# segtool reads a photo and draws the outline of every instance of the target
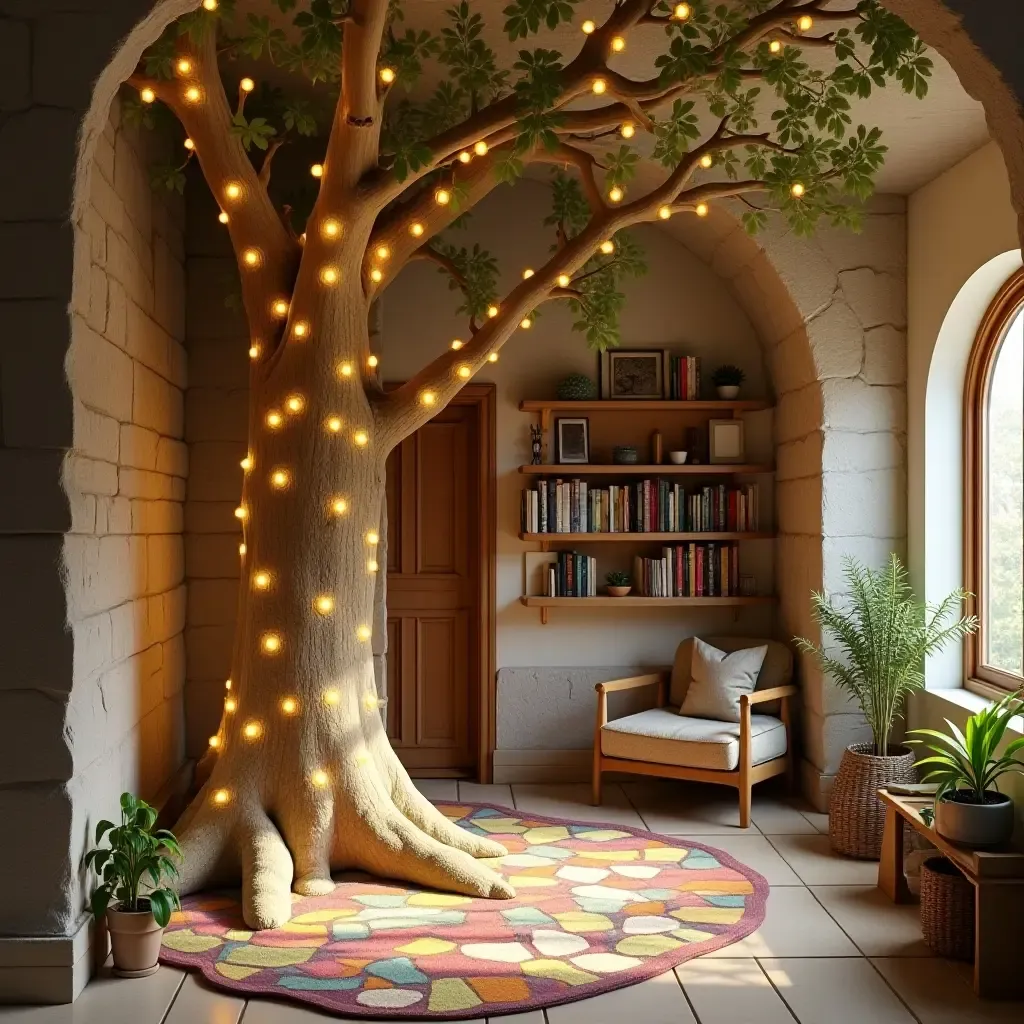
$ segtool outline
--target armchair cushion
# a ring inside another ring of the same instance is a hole
[[[601,751],[604,756],[653,763],[714,770],[733,771],[738,768],[740,725],[681,716],[671,707],[648,710],[607,723],[601,730]],[[751,714],[751,764],[758,764],[784,755],[787,749],[786,730],[781,720],[767,715]]]
[[[707,718],[722,722],[740,722],[740,696],[752,693],[767,652],[767,645],[726,653],[706,643],[698,638],[694,638],[691,668],[691,681],[679,713],[685,717]]]
[[[707,636],[702,638],[704,642],[722,651],[729,653],[744,649],[764,646],[768,648],[755,685],[755,691],[790,684],[793,679],[793,654],[788,646],[776,640],[745,637]],[[692,677],[694,638],[684,639],[678,646],[671,673],[669,702],[678,707],[683,705]],[[766,713],[774,713],[777,709],[776,704],[761,706]]]

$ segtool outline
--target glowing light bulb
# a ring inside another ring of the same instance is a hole
[[[384,84],[389,85],[395,81],[396,76],[395,69],[386,66],[379,69],[379,78]]]
[[[367,561],[367,568],[368,572],[372,573],[376,573],[378,570],[378,564],[375,559],[371,559]]]
[[[238,545],[239,556],[244,556],[247,551],[247,546],[244,542]]]
[[[608,197],[611,202],[616,203],[621,202],[624,197],[624,192],[622,188],[618,186],[614,186],[608,193]]]
[[[187,150],[191,152],[195,149],[195,145],[194,141],[190,137],[186,137],[183,142],[183,146]]]
[[[813,18],[809,15],[802,15],[797,21],[797,26],[799,30],[805,32],[810,30],[813,25]]]
[[[379,535],[375,530],[371,530],[366,533],[365,538],[368,545],[377,545],[379,542]]]
[[[695,212],[698,217],[706,217],[709,212],[709,207],[707,203],[701,202],[696,205]]]
[[[305,407],[305,399],[300,395],[295,394],[288,397],[286,401],[286,405],[289,411],[293,413],[301,413]]]
[[[333,612],[335,605],[334,599],[328,595],[321,595],[316,598],[314,602],[314,607],[317,612],[322,615],[328,615]]]
[[[176,69],[179,74],[186,75],[190,73],[192,69],[192,63],[190,59],[183,57],[176,62]]]
[[[375,248],[375,255],[378,260],[383,261],[387,260],[391,254],[390,249],[387,245],[382,243]]]
[[[153,103],[156,99],[155,91],[149,87],[144,87],[139,93],[140,100],[144,103],[149,104]]]
[[[581,28],[584,34],[592,34],[596,29],[596,23],[592,20],[588,19],[582,23]]]
[[[611,47],[614,52],[621,52],[625,49],[626,43],[625,38],[621,36],[615,36],[611,42]]]
[[[261,263],[261,256],[259,250],[252,248],[246,248],[243,253],[243,261],[248,268],[257,268]]]
[[[631,122],[625,122],[620,128],[620,135],[624,138],[629,139],[634,137],[636,129],[634,124]]]
[[[783,49],[781,41],[777,40],[772,40],[769,44],[769,51],[774,54],[778,54]]]
[[[262,734],[263,730],[261,724],[255,720],[251,720],[244,725],[242,731],[245,738],[251,741],[258,739]]]
[[[242,186],[237,182],[230,182],[225,185],[224,193],[227,198],[231,200],[236,200],[240,198],[242,194]]]
[[[248,510],[243,506],[238,506],[234,511],[234,515],[237,519],[242,520],[246,520],[248,516]]]
[[[269,572],[265,571],[259,571],[253,575],[253,586],[259,590],[268,590],[271,584],[271,576]]]
[[[409,228],[410,234],[415,237],[421,237],[424,233],[425,229],[423,224],[418,222],[413,222]]]
[[[304,321],[298,321],[293,325],[292,332],[293,337],[300,339],[304,338],[308,335],[309,327],[308,323]]]
[[[260,346],[256,344],[252,344],[248,350],[249,357],[253,360],[257,359],[260,354]]]
[[[488,305],[487,314],[489,318],[494,318],[498,316],[499,312],[499,307],[493,304],[489,306]]]
[[[201,98],[201,92],[199,88],[195,86],[191,86],[186,90],[184,95],[186,100],[190,103],[198,103]]]
[[[224,708],[227,713],[234,713],[237,708],[237,701],[232,697],[227,697],[224,702]]]
[[[335,239],[341,234],[341,225],[336,219],[328,218],[322,222],[322,233],[325,238],[331,239]]]
[[[368,445],[369,435],[365,430],[357,430],[353,436],[353,442],[358,446],[362,447]]]
[[[224,789],[219,789],[214,792],[212,799],[215,805],[224,806],[230,802],[230,794],[228,790]],[[213,10],[216,5],[216,0],[203,0],[207,10]],[[212,3],[213,7],[207,6]]]
[[[451,200],[451,193],[448,189],[440,188],[435,191],[434,196],[435,202],[439,205],[445,206],[449,204]]]
[[[614,252],[615,246],[613,241],[609,240],[604,240],[600,246],[600,252],[606,255],[609,255]]]
[[[313,163],[310,168],[310,172],[313,177],[318,179],[323,176],[324,170],[323,165],[319,163]]]
[[[369,626],[362,625],[357,628],[356,634],[358,639],[363,642],[369,641],[372,635],[372,631]]]
[[[454,339],[451,343],[450,348],[457,351],[463,347],[464,343],[461,339]]]
[[[296,698],[289,696],[282,699],[280,703],[281,712],[287,715],[293,715],[297,713],[298,709],[298,702]]]
[[[425,391],[421,393],[420,398],[421,404],[428,407],[434,405],[436,401],[436,394],[431,391]]]
[[[498,360],[499,356],[497,352],[492,352],[487,357],[488,361],[495,364]]]
[[[371,270],[370,275],[371,280],[375,283],[381,282],[383,278],[383,273],[380,269],[375,267]]]
[[[251,77],[243,77],[239,83],[240,90],[245,93],[251,93],[255,87],[255,83]]]
[[[265,417],[265,421],[268,427],[275,429],[283,424],[283,417],[281,413],[275,410],[270,410]]]
[[[225,688],[228,692],[232,689],[232,681],[230,678],[225,681]]]
[[[461,163],[466,164],[470,163],[472,158],[472,154],[467,150],[462,150],[458,155],[458,159]]]
[[[225,211],[221,211],[218,215],[218,221],[222,224],[227,224],[229,221],[229,215]]]
[[[312,773],[311,778],[312,784],[318,788],[324,788],[329,784],[330,779],[327,773],[321,769],[317,769]]]
[[[282,469],[278,469],[273,472],[270,477],[271,485],[276,489],[281,490],[287,488],[290,482],[290,476],[288,472]]]
[[[209,737],[208,742],[210,747],[214,749],[218,749],[221,745],[221,737],[218,735],[213,735]]]
[[[658,211],[658,215],[660,219],[666,220],[670,218],[672,214],[671,208],[667,205],[662,205]]]
[[[339,272],[334,266],[327,266],[322,269],[320,273],[320,279],[323,284],[328,285],[332,285],[336,284],[339,278]]]
[[[336,689],[329,689],[323,692],[323,701],[329,706],[337,706],[340,702],[341,697],[340,692]]]
[[[279,318],[282,318],[286,316],[288,312],[289,306],[287,301],[283,299],[276,299],[271,306],[271,311],[273,315]]]
[[[700,159],[699,163],[701,167],[706,169],[711,167],[713,163],[713,156],[710,154],[704,154]]]
[[[335,498],[331,503],[331,511],[333,515],[338,516],[344,515],[347,512],[348,504],[346,500],[341,498]]]
[[[592,84],[592,92],[595,94],[600,95],[605,93],[607,88],[607,84],[605,80],[601,78],[596,78]]]
[[[367,364],[369,368],[374,369],[379,365],[379,360],[377,356],[372,354],[367,357]]]
[[[791,195],[795,198],[800,198],[804,196],[806,192],[805,186],[801,183],[797,182],[792,185],[790,189]]]
[[[677,20],[685,20],[689,18],[691,13],[690,5],[686,3],[680,3],[674,6],[673,17]]]
[[[202,6],[206,10],[211,12],[217,9],[218,4],[218,0],[203,0]]]
[[[379,700],[375,693],[368,693],[364,695],[363,702],[364,708],[369,712],[376,711],[379,706]]]
[[[525,268],[522,273],[522,279],[526,280],[534,276],[535,272],[532,268]]]
[[[479,140],[474,145],[474,153],[478,156],[485,156],[489,148],[485,140]]]
[[[262,650],[267,654],[275,654],[279,652],[282,645],[282,641],[279,634],[272,632],[268,632],[263,634],[261,641]]]
[[[327,429],[334,433],[338,433],[342,428],[343,424],[340,417],[335,416],[329,418],[327,421]]]
[[[340,376],[344,378],[350,378],[353,373],[353,368],[351,363],[347,362],[344,362],[338,365],[337,371]]]
[[[532,320],[528,316],[520,321],[520,327],[523,329],[530,329],[532,325]]]
[[[471,375],[472,372],[470,366],[463,364],[457,368],[457,376],[462,379],[468,379]]]
[[[570,285],[571,281],[570,275],[563,273],[558,275],[557,282],[558,286],[562,288],[566,288]]]

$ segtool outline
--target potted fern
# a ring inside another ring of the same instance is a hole
[[[924,746],[932,755],[917,762],[918,768],[928,768],[923,780],[937,782],[934,818],[936,831],[948,839],[974,847],[997,846],[1009,840],[1014,830],[1013,801],[997,789],[997,780],[1009,773],[1024,774],[1024,761],[1013,755],[1024,749],[1024,737],[1019,737],[1008,744],[1002,756],[996,753],[1011,719],[1024,711],[1024,687],[969,718],[963,733],[947,718],[950,734],[924,728],[912,730],[910,734],[924,739],[908,739],[907,743]]]
[[[740,387],[745,379],[745,372],[740,368],[731,364],[722,364],[712,374],[712,382],[720,399],[727,400],[735,399],[739,395]]]
[[[844,574],[849,592],[841,608],[822,592],[812,594],[812,613],[822,632],[822,644],[795,637],[799,649],[815,655],[824,671],[857,702],[871,729],[872,743],[850,745],[845,751],[830,795],[829,822],[831,845],[837,853],[876,861],[880,857],[884,810],[876,795],[882,786],[917,781],[913,752],[890,741],[908,694],[923,687],[925,659],[978,628],[975,616],[954,618],[967,594],[955,590],[937,605],[925,605],[916,600],[899,556],[892,554],[885,568],[875,571],[850,558],[844,558]]]
[[[174,835],[166,830],[154,830],[157,814],[153,807],[129,793],[123,793],[120,799],[121,825],[102,819],[96,826],[95,840],[98,845],[105,836],[109,846],[95,848],[86,854],[85,865],[94,869],[102,880],[92,893],[91,908],[98,921],[105,919],[110,934],[115,973],[125,977],[144,977],[156,972],[163,932],[174,908],[181,908],[177,892],[162,885],[163,880],[176,878],[177,870],[170,856],[181,858],[180,850]]]
[[[620,571],[611,571],[606,574],[607,592],[609,596],[616,597],[624,597],[629,594],[631,587],[631,579],[628,573]]]

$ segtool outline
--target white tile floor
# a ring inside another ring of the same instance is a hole
[[[642,984],[550,1010],[469,1022],[475,1024],[801,1024],[1019,1024],[1024,1018],[1024,1003],[980,1003],[970,990],[970,966],[933,958],[921,941],[916,907],[893,907],[874,888],[876,866],[831,856],[825,817],[783,799],[755,794],[751,828],[739,830],[735,798],[724,789],[686,784],[636,783],[606,785],[605,807],[591,808],[586,786],[485,786],[445,781],[424,781],[420,788],[431,798],[497,803],[548,815],[627,824],[690,838],[725,850],[765,875],[772,889],[763,927],[742,941]],[[0,1007],[0,1024],[324,1024],[335,1019],[289,1004],[260,1000],[248,1002],[209,988],[196,977],[165,966],[149,979],[124,983],[106,976],[96,979],[73,1006],[29,1008]]]

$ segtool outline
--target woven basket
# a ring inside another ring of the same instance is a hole
[[[968,961],[973,960],[975,924],[975,888],[947,858],[933,856],[922,864],[920,886],[920,908],[923,937],[926,945],[941,956]]]
[[[872,754],[873,746],[869,744],[853,744],[846,749],[832,787],[829,810],[829,832],[832,849],[839,854],[862,859],[876,860],[880,858],[885,812],[884,805],[877,799],[877,790],[891,784],[917,782],[914,754],[904,747],[889,748],[898,752],[885,757]]]

